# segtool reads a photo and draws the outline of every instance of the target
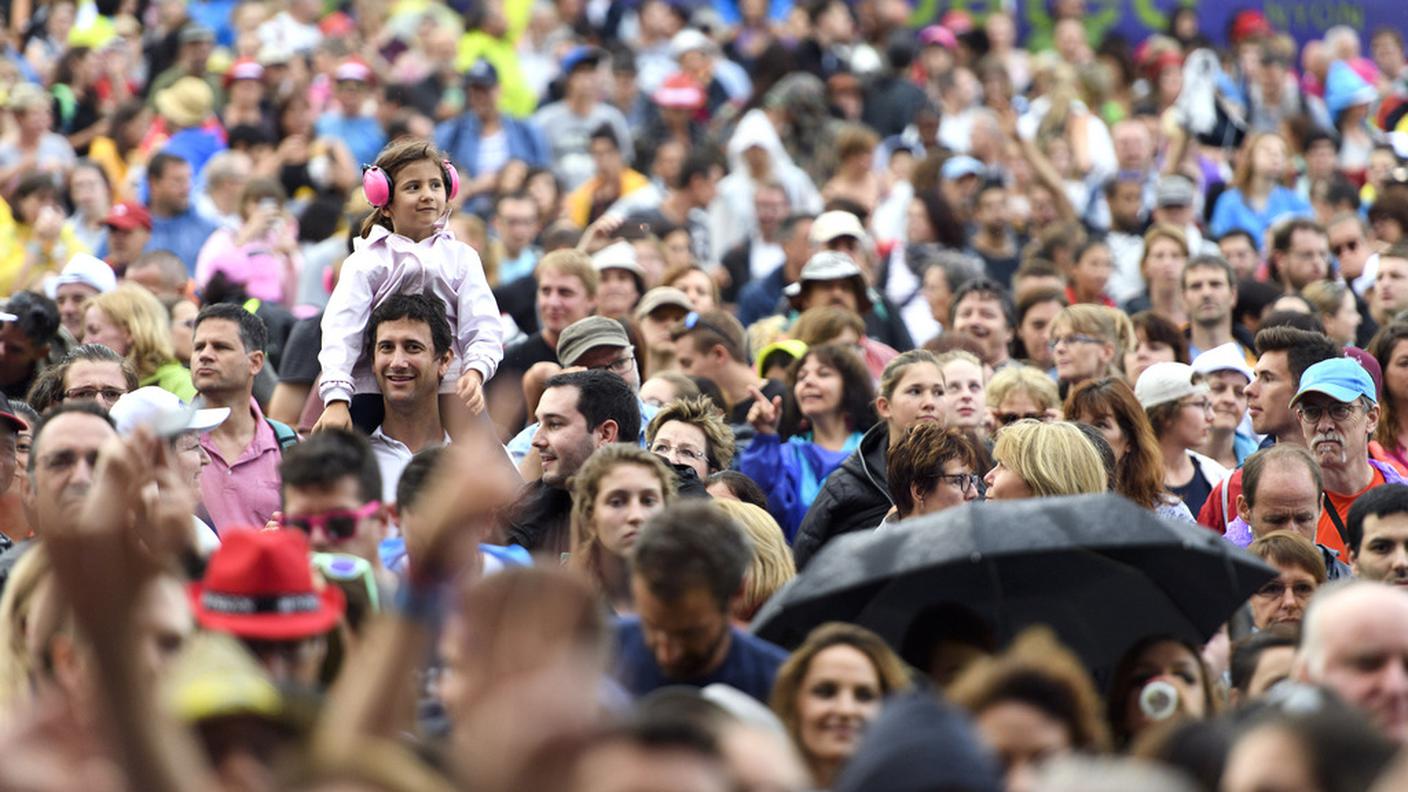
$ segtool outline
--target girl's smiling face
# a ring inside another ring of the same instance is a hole
[[[445,211],[448,193],[441,164],[431,159],[423,159],[412,162],[399,170],[394,179],[394,189],[389,206],[383,211],[390,218],[395,232],[416,241],[424,239],[433,233]]]

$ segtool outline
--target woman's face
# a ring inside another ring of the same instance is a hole
[[[550,172],[540,172],[533,175],[527,183],[527,191],[537,204],[539,209],[540,217],[549,218],[556,216],[559,193],[556,181]]]
[[[673,383],[661,377],[653,377],[643,383],[639,392],[639,396],[644,403],[653,407],[660,407],[676,398],[678,394]]]
[[[651,451],[671,463],[688,466],[694,470],[700,481],[707,479],[711,472],[708,463],[708,444],[706,435],[699,426],[675,420],[664,423],[657,432],[651,446]]]
[[[1152,723],[1140,708],[1139,700],[1142,690],[1150,683],[1157,680],[1169,683],[1178,691],[1177,711],[1185,717],[1200,720],[1206,716],[1205,680],[1199,659],[1187,648],[1177,641],[1167,640],[1155,643],[1144,650],[1134,665],[1131,678],[1132,683],[1127,695],[1125,716],[1131,734],[1136,734]]]
[[[971,468],[958,459],[950,459],[941,466],[941,476],[927,492],[917,490],[913,492],[915,508],[912,516],[929,514],[961,505],[966,502],[978,499],[980,494],[975,480],[968,480],[973,473]]]
[[[925,273],[923,279],[923,297],[930,307],[933,318],[943,327],[947,326],[952,295],[946,275],[940,266],[931,266]]]
[[[943,367],[944,411],[949,425],[965,429],[981,427],[984,421],[985,389],[982,369],[968,361],[955,359]]]
[[[1209,375],[1208,382],[1213,410],[1212,427],[1220,431],[1235,431],[1240,424],[1248,409],[1248,400],[1245,394],[1245,389],[1249,383],[1246,377],[1235,371],[1219,371]]]
[[[115,322],[99,306],[90,306],[85,314],[83,335],[85,343],[102,344],[123,357],[130,351],[131,338],[127,331]]]
[[[600,479],[593,505],[592,523],[594,530],[605,550],[622,557],[631,549],[644,522],[664,508],[663,488],[659,478],[652,469],[636,464],[619,464]]]
[[[1031,306],[1023,316],[1018,331],[1019,336],[1031,362],[1039,368],[1048,369],[1054,364],[1053,354],[1048,345],[1050,339],[1052,322],[1062,309],[1061,303],[1055,300]]]
[[[676,279],[671,285],[683,291],[689,298],[696,312],[702,312],[714,310],[718,307],[714,300],[713,282],[703,270],[691,269]]]
[[[1258,141],[1252,152],[1252,169],[1254,173],[1276,179],[1284,172],[1286,163],[1286,146],[1280,138],[1275,136],[1265,136]]]
[[[288,135],[309,135],[312,131],[312,121],[311,106],[304,100],[294,100],[287,105],[284,111],[282,119],[284,129]]]
[[[920,420],[944,421],[943,401],[944,389],[942,374],[936,366],[927,362],[919,362],[906,367],[889,398],[881,397],[877,400],[877,413],[889,424],[892,437],[901,435]],[[1408,372],[1408,362],[1404,369]]]
[[[1030,498],[1035,495],[1023,478],[998,459],[995,465],[988,473],[985,478],[987,500],[1013,500]]]
[[[1072,271],[1072,281],[1078,295],[1092,295],[1103,294],[1113,270],[1113,260],[1109,249],[1103,245],[1096,245],[1086,250],[1077,261]]]
[[[634,277],[630,271],[617,268],[601,270],[598,289],[598,310],[602,315],[610,317],[628,317],[641,296]]]
[[[814,761],[833,763],[844,762],[854,754],[867,724],[877,716],[881,707],[883,692],[878,673],[866,654],[849,645],[834,645],[813,656],[801,681],[797,701],[798,740],[805,756]]]
[[[1408,401],[1408,338],[1395,343],[1393,347],[1384,372],[1384,383],[1389,398],[1394,399],[1396,403],[1402,403]]]
[[[1112,414],[1097,416],[1086,414],[1071,419],[1092,425],[1099,430],[1102,436],[1111,447],[1117,463],[1124,458],[1125,454],[1130,450],[1130,440]]]
[[[1310,761],[1311,752],[1291,733],[1272,724],[1253,728],[1236,741],[1228,755],[1221,782],[1222,792],[1261,792],[1265,790],[1285,790],[1304,792],[1322,789]]]
[[[1172,439],[1184,448],[1196,448],[1206,443],[1212,426],[1212,403],[1208,395],[1196,394],[1181,399],[1173,421],[1165,430]]]
[[[794,395],[801,413],[809,419],[834,413],[841,409],[844,382],[839,371],[812,355],[807,358],[799,369],[794,391]]]
[[[1322,315],[1322,319],[1327,335],[1339,345],[1350,345],[1354,343],[1362,318],[1358,311],[1354,296],[1350,291],[1346,290],[1336,311],[1331,314]]]
[[[1186,256],[1176,242],[1169,237],[1157,237],[1151,242],[1144,264],[1145,275],[1151,286],[1155,284],[1179,284],[1186,260]]]
[[[637,240],[633,245],[637,261],[644,271],[647,288],[659,283],[663,274],[665,265],[663,256],[659,246],[650,240]]]
[[[1004,777],[1004,788],[1010,792],[1024,792],[1035,789],[1037,775],[1044,762],[1070,752],[1072,735],[1065,724],[1031,705],[1010,699],[993,704],[976,715],[973,722],[980,738],[996,756],[1003,769]]]
[[[70,195],[75,205],[94,221],[102,219],[100,213],[106,213],[110,199],[105,181],[100,173],[93,167],[83,167],[75,170],[70,180]]]
[[[1131,385],[1137,382],[1139,377],[1149,366],[1159,362],[1176,362],[1176,352],[1173,347],[1163,342],[1150,340],[1142,328],[1136,330],[1137,343],[1133,349],[1126,352],[1124,361],[1126,376]]]
[[[189,300],[181,300],[174,305],[171,310],[171,337],[176,357],[184,364],[188,364],[193,353],[193,338],[195,318],[199,310],[195,303]]]
[[[28,477],[28,462],[33,440],[32,429],[16,433],[16,452],[15,456],[16,462],[12,486],[15,492],[21,492],[21,488]]]
[[[199,481],[202,468],[212,461],[200,443],[199,435],[194,432],[187,432],[178,436],[173,442],[176,453],[176,466],[178,471],[187,480],[194,491],[198,492],[200,485]]]
[[[1066,322],[1052,328],[1050,339],[1055,345],[1052,352],[1058,377],[1061,381],[1073,384],[1089,379],[1105,375],[1114,356],[1113,346],[1103,339],[1093,335],[1073,330]]]
[[[924,204],[918,199],[912,199],[907,210],[907,238],[910,243],[926,243],[935,242],[935,232],[929,220]],[[937,268],[931,268],[931,272]]]

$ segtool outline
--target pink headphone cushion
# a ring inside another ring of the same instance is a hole
[[[453,200],[458,196],[460,187],[460,180],[458,172],[454,165],[448,159],[441,161],[448,180],[448,200]]]
[[[371,205],[378,208],[384,207],[389,203],[391,190],[389,180],[384,172],[378,166],[370,166],[363,172],[363,186],[364,196]]]

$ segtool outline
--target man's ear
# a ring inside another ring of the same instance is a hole
[[[1249,506],[1244,495],[1245,494],[1239,493],[1235,501],[1237,516],[1244,521],[1250,526],[1250,515]]]
[[[1377,404],[1373,404],[1366,412],[1367,425],[1366,430],[1369,438],[1372,439],[1381,416],[1381,407]]]
[[[604,421],[593,430],[593,435],[597,447],[604,445],[623,441],[619,436],[620,430],[619,426],[614,419],[608,419]]]
[[[453,356],[450,350],[447,349],[440,358],[437,364],[437,379],[443,380],[453,360]]]
[[[249,353],[250,370],[251,376],[257,376],[263,368],[265,363],[265,351],[257,350]]]

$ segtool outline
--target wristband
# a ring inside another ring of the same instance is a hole
[[[407,620],[433,628],[439,624],[444,612],[444,598],[443,587],[432,585],[418,585],[408,580],[399,587],[394,602],[396,612]]]

